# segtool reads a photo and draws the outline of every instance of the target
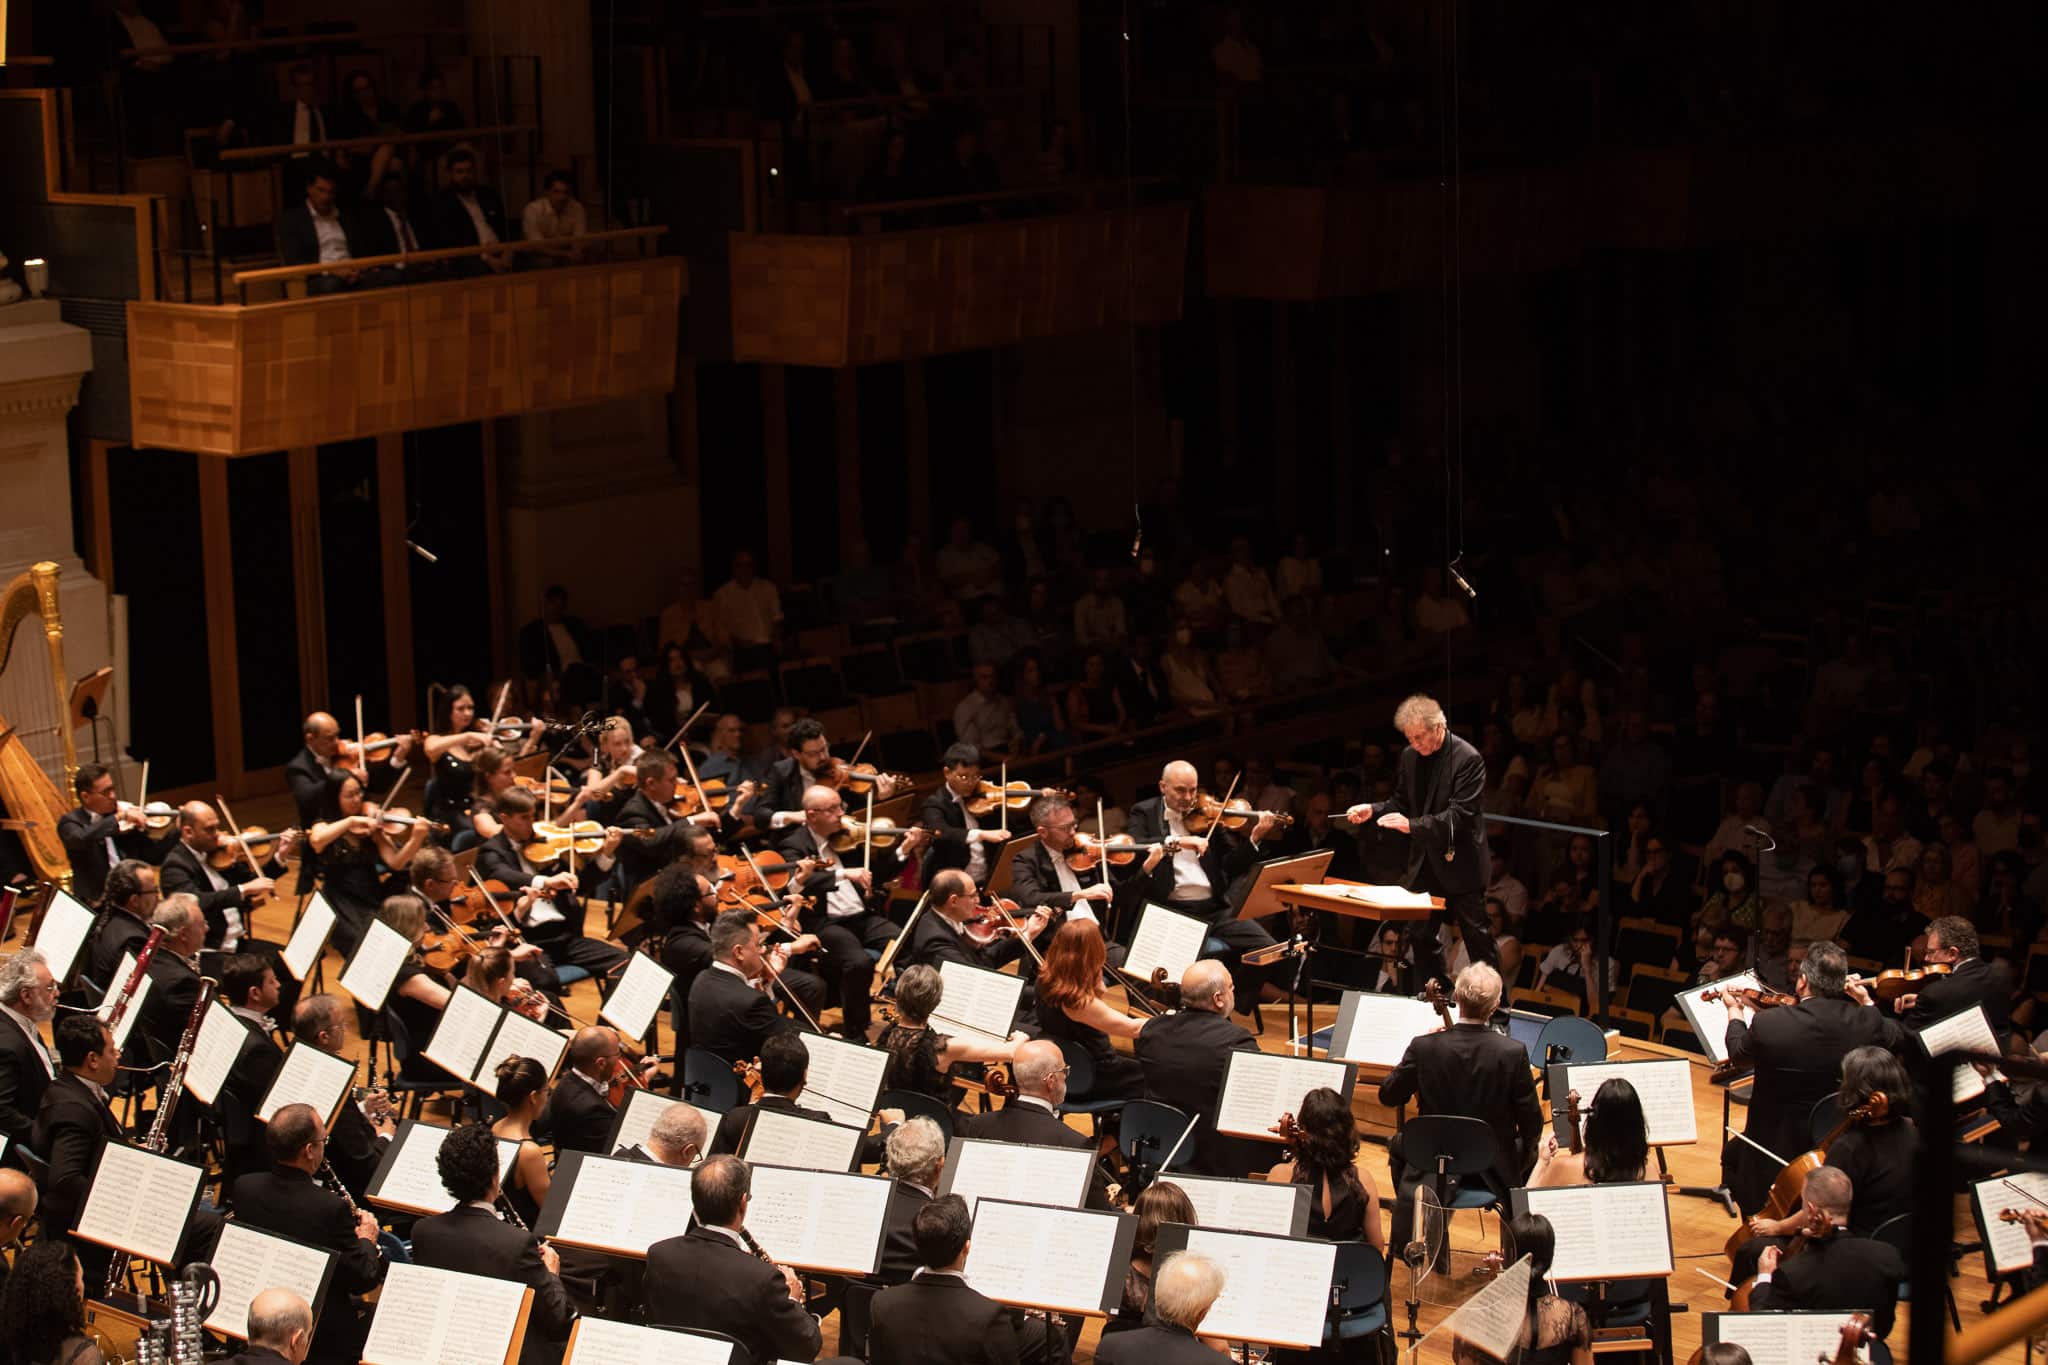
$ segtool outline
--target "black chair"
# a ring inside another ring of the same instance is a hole
[[[1366,1242],[1341,1242],[1336,1244],[1336,1254],[1332,1272],[1332,1302],[1326,1322],[1324,1344],[1328,1346],[1385,1333],[1391,1324],[1388,1301],[1389,1275],[1385,1256]]]
[[[1130,1168],[1129,1189],[1139,1192],[1175,1164],[1184,1167],[1192,1158],[1195,1141],[1193,1136],[1176,1152],[1175,1147],[1188,1127],[1190,1116],[1175,1107],[1155,1101],[1139,1099],[1126,1102],[1119,1124],[1118,1139],[1121,1153]]]
[[[1888,1244],[1897,1250],[1903,1262],[1910,1267],[1914,1253],[1911,1214],[1901,1214],[1885,1221],[1871,1232],[1871,1239]],[[1951,1245],[1949,1251],[1949,1274],[1944,1285],[1944,1295],[1953,1330],[1960,1331],[1960,1318],[1952,1286],[1953,1278],[1957,1270],[1955,1248]],[[1902,1302],[1910,1302],[1910,1279],[1900,1281],[1898,1298]]]
[[[1607,1045],[1603,1030],[1592,1020],[1572,1015],[1558,1015],[1544,1026],[1539,1034],[1537,1056],[1531,1060],[1545,1068],[1553,1060],[1584,1064],[1604,1061],[1607,1055]]]
[[[1061,1106],[1063,1113],[1089,1115],[1092,1133],[1100,1133],[1100,1115],[1120,1111],[1128,1102],[1125,1098],[1112,1096],[1094,1097],[1090,1093],[1095,1087],[1096,1071],[1094,1059],[1084,1046],[1067,1039],[1055,1039],[1069,1068],[1068,1081],[1069,1096]]]
[[[1832,1093],[1815,1101],[1810,1113],[1809,1126],[1811,1136],[1815,1147],[1822,1146],[1841,1118],[1837,1093]]]
[[[1499,1199],[1482,1179],[1466,1185],[1464,1177],[1482,1175],[1497,1163],[1497,1146],[1492,1129],[1483,1121],[1469,1117],[1446,1115],[1421,1115],[1408,1120],[1394,1136],[1389,1147],[1400,1155],[1403,1165],[1430,1184],[1447,1217],[1459,1208],[1482,1210],[1499,1205]]]
[[[838,1354],[842,1357],[865,1360],[867,1352],[866,1338],[870,1323],[873,1298],[887,1286],[874,1280],[862,1278],[846,1280],[840,1307]]]
[[[390,1076],[385,1088],[398,1105],[401,1117],[418,1117],[425,1098],[451,1094],[460,1099],[472,1091],[465,1082],[445,1072],[436,1077],[413,1070],[414,1060],[419,1056],[408,1028],[396,1011],[386,1006],[380,1015],[391,1054]],[[425,1066],[440,1071],[437,1064],[425,1061]]]
[[[682,1079],[680,1097],[704,1109],[723,1114],[738,1106],[741,1101],[739,1082],[730,1064],[716,1054],[697,1047],[689,1047],[683,1052]]]
[[[902,1089],[889,1089],[877,1095],[875,1110],[898,1109],[903,1112],[906,1121],[912,1118],[928,1118],[937,1125],[945,1141],[949,1144],[953,1136],[955,1113],[950,1107],[938,1100],[921,1092]]]

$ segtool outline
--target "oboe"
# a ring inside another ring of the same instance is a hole
[[[145,1150],[161,1154],[167,1150],[170,1120],[182,1092],[187,1068],[206,1014],[218,989],[218,981],[202,976],[198,994],[181,1037],[173,1064],[160,1093],[155,1116],[143,1144]],[[110,1260],[102,1298],[109,1298],[116,1292],[121,1280],[130,1271],[130,1258],[123,1252]],[[144,957],[153,947],[162,930],[152,930],[152,941],[145,946]],[[117,1010],[126,1003],[117,1000]]]
[[[146,972],[147,967],[164,934],[163,927],[152,927],[128,977],[114,998],[105,1022],[110,1031],[118,1033],[119,1026]]]

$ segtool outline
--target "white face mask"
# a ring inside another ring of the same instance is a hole
[[[1733,871],[1724,874],[1723,881],[1724,889],[1731,894],[1740,892],[1744,886],[1744,880],[1741,874]]]

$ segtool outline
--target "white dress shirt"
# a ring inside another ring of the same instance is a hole
[[[1211,899],[1215,893],[1207,870],[1202,864],[1202,856],[1184,843],[1172,856],[1174,887],[1169,899],[1175,902],[1191,902]],[[1189,832],[1180,813],[1163,807],[1168,832],[1175,837],[1189,838]]]
[[[960,809],[969,832],[967,843],[968,859],[965,870],[978,886],[984,881],[988,870],[988,858],[985,844],[974,835],[980,830],[979,819],[960,796],[949,787],[946,793]]]
[[[847,919],[866,912],[866,903],[859,887],[847,877],[837,855],[830,847],[830,835],[822,838],[813,831],[806,830],[814,842],[818,863],[833,869],[833,884],[825,896],[825,910],[830,920]]]
[[[226,927],[221,944],[221,951],[230,953],[236,950],[245,931],[245,923],[242,911],[238,906],[231,905],[224,908]],[[212,891],[225,891],[235,889],[211,864],[206,855],[190,849]]]

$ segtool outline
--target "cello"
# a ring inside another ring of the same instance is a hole
[[[1732,1260],[1742,1247],[1759,1234],[1755,1223],[1762,1218],[1783,1221],[1793,1216],[1802,1207],[1804,1186],[1808,1175],[1825,1164],[1828,1148],[1851,1127],[1864,1122],[1883,1121],[1889,1114],[1889,1099],[1883,1092],[1873,1092],[1867,1100],[1844,1116],[1820,1145],[1796,1158],[1785,1162],[1773,1184],[1766,1204],[1759,1214],[1739,1224],[1731,1233],[1723,1249]]]

